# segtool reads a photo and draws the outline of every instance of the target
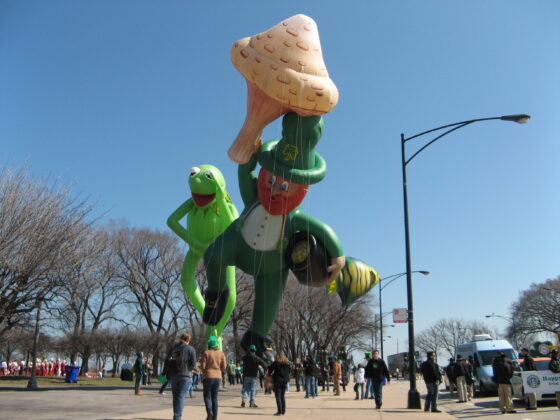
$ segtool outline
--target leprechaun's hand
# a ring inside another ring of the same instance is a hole
[[[340,256],[340,257],[331,258],[331,264],[327,269],[327,270],[330,274],[329,275],[328,283],[335,281],[338,276],[340,272],[344,267],[346,262],[344,256]]]

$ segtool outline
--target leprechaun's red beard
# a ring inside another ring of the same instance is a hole
[[[300,205],[309,189],[309,185],[303,185],[294,183],[287,180],[280,176],[274,175],[268,170],[261,168],[258,179],[258,194],[260,202],[268,213],[275,215],[287,214]],[[287,186],[287,191],[282,188]]]

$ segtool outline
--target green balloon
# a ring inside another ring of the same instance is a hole
[[[226,189],[226,183],[220,170],[212,165],[200,165],[192,168],[189,173],[189,185],[191,192],[191,197],[177,208],[168,218],[167,225],[182,239],[188,244],[189,250],[185,258],[181,276],[181,284],[187,296],[198,312],[202,314],[204,310],[205,302],[196,280],[196,274],[199,261],[210,244],[237,218],[239,214]],[[216,326],[208,327],[208,335],[220,336],[234,308],[236,299],[235,266],[227,266],[226,271],[226,280],[230,293],[224,315]],[[179,222],[186,216],[186,227]]]

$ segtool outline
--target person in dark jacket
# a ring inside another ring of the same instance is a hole
[[[290,379],[291,368],[289,360],[280,352],[276,357],[274,362],[269,367],[269,373],[273,380],[274,390],[277,406],[277,411],[274,415],[284,415],[286,410],[285,392]]]
[[[467,395],[466,378],[465,380],[466,374],[466,367],[463,359],[461,355],[457,355],[456,361],[453,367],[453,374],[457,388],[458,396],[458,402],[463,403],[467,401]]]
[[[143,368],[143,353],[141,352],[137,352],[136,354],[137,358],[133,366],[132,371],[134,372],[135,376],[135,395],[141,395],[141,383],[144,371]]]
[[[373,358],[369,360],[366,366],[365,371],[365,377],[372,383],[372,387],[376,405],[376,409],[380,409],[382,405],[382,389],[385,379],[389,384],[390,380],[390,376],[387,367],[385,363],[379,356],[379,352],[375,349],[373,353]]]
[[[247,354],[242,358],[243,368],[243,379],[242,398],[241,407],[245,407],[247,397],[249,394],[249,399],[250,407],[258,408],[258,407],[255,403],[255,399],[257,392],[257,379],[260,365],[265,370],[267,366],[265,361],[256,355],[256,345],[250,345]]]
[[[450,358],[449,360],[449,364],[444,368],[446,374],[449,382],[449,388],[451,395],[456,389],[456,385],[455,378],[453,372],[453,368],[455,364],[455,360],[454,358]]]
[[[523,360],[520,366],[523,371],[537,371],[536,366],[533,359],[529,354],[528,348],[521,348],[521,355]],[[527,397],[526,402],[528,403],[526,409],[529,410],[537,410],[536,403],[536,394],[534,393],[526,392],[529,390],[526,390],[525,394]]]
[[[182,414],[188,389],[192,386],[192,371],[196,366],[196,353],[193,347],[189,345],[191,338],[190,334],[184,333],[180,336],[180,341],[174,345],[170,351],[170,354],[177,349],[181,352],[181,357],[182,365],[176,367],[180,370],[176,371],[166,370],[165,373],[171,385],[173,398],[173,420],[179,420],[182,418]]]
[[[303,363],[304,377],[305,390],[306,390],[305,398],[316,398],[317,379],[318,369],[314,360],[311,356],[306,356]]]
[[[428,391],[425,402],[424,411],[426,412],[430,411],[438,413],[441,412],[437,407],[438,391],[439,385],[441,381],[441,374],[439,366],[435,361],[436,357],[436,353],[432,351],[427,353],[427,359],[421,366],[421,372]]]
[[[553,349],[550,354],[551,354],[551,359],[548,365],[548,369],[554,373],[558,374],[559,372],[560,374],[560,361],[558,358],[558,350],[554,349]],[[556,399],[558,408],[560,409],[560,392],[556,392]]]
[[[493,380],[498,386],[499,403],[502,414],[509,413],[517,413],[513,408],[511,385],[511,379],[513,376],[513,367],[504,352],[500,352],[499,356],[494,359],[492,367],[493,367]]]

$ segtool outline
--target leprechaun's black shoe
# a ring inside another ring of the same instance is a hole
[[[213,326],[217,325],[221,319],[225,311],[229,294],[229,291],[226,289],[220,292],[213,292],[207,291],[205,297],[206,302],[203,314],[203,322],[208,325]]]

